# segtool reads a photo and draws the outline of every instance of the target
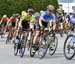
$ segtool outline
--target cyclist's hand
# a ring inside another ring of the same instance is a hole
[[[41,26],[41,30],[44,30],[44,26]]]
[[[49,27],[52,28],[52,26]]]

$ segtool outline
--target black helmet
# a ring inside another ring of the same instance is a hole
[[[17,12],[17,14],[13,14],[13,17],[16,18],[20,18],[20,16]]]
[[[34,9],[28,9],[27,12],[33,14],[34,14]]]

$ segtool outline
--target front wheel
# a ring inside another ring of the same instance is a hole
[[[54,54],[57,48],[58,44],[58,40],[56,36],[52,36],[51,38],[51,42],[49,48],[49,54],[52,55]]]
[[[39,43],[39,47],[38,54],[40,59],[43,59],[46,54],[47,51],[49,46],[48,42],[45,40],[40,40]],[[40,39],[41,39],[41,38],[40,37]]]
[[[33,45],[31,45],[30,48],[30,57],[34,57],[34,56],[36,52],[35,50],[33,53],[33,48],[34,50]]]
[[[73,35],[71,34],[69,35],[68,35],[64,43],[64,50],[63,48],[64,52],[64,55],[66,59],[71,60],[74,56],[74,50],[73,46],[75,43],[72,42],[72,39]]]
[[[16,44],[14,44],[14,55],[16,56],[18,52],[18,45]]]
[[[21,43],[21,46],[19,51],[20,53],[20,57],[23,57],[25,52],[26,44],[27,40],[26,36],[23,36],[23,37],[20,43]]]

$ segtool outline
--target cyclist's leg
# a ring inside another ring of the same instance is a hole
[[[55,35],[56,23],[55,21],[51,21],[50,24],[50,26],[52,26],[53,37]]]
[[[40,30],[39,31],[40,27],[38,26],[36,30],[36,33],[34,37],[33,42],[34,44],[38,43],[35,41],[37,41]],[[47,22],[42,21],[42,25],[45,27],[47,27]]]
[[[63,30],[63,23],[60,23],[60,29]]]
[[[39,31],[36,30],[33,41],[33,44],[37,44],[38,34],[39,36]]]
[[[35,30],[34,28],[35,32],[33,40],[33,44],[35,44],[36,46],[37,42],[37,41],[39,33],[39,27],[40,29],[39,25],[35,25]]]

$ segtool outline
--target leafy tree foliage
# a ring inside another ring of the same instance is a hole
[[[46,10],[47,5],[51,4],[55,6],[55,10],[56,9],[58,8],[58,4],[57,0],[0,0],[0,17],[2,17],[2,15],[7,14],[9,16],[10,16],[15,13],[21,13],[21,11],[26,10],[29,8],[33,8],[35,11]]]

